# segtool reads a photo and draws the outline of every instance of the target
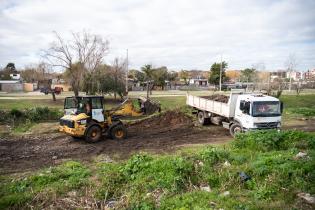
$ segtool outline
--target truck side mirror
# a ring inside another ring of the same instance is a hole
[[[284,109],[283,103],[284,102],[280,101],[280,112],[282,115],[283,111],[283,107]]]
[[[247,102],[243,100],[241,101],[240,102],[240,109],[243,113],[248,114],[249,114],[250,106],[250,102]]]

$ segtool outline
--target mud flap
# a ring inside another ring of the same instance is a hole
[[[227,129],[229,129],[229,127],[230,123],[226,122],[222,122],[223,127]]]

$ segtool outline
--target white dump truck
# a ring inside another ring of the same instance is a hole
[[[229,129],[232,136],[239,132],[245,132],[249,130],[260,129],[280,129],[281,125],[281,116],[283,105],[277,98],[261,94],[236,92],[231,92],[230,96],[219,95],[205,96],[195,96],[187,93],[187,99],[186,104],[194,108],[194,113],[196,113],[199,123],[203,125],[210,123],[221,125],[225,128]]]

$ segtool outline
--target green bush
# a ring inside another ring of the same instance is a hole
[[[57,120],[62,117],[63,113],[60,110],[56,109],[51,109],[47,107],[34,107],[36,108],[32,108],[23,110],[13,109],[9,111],[3,111],[3,109],[0,113],[0,123],[13,123],[14,125],[15,126],[19,126],[21,124],[29,123],[33,123],[41,121],[53,120]]]
[[[296,114],[299,114],[307,117],[308,116],[315,116],[315,108],[302,107],[300,108],[289,109],[289,112]]]
[[[303,149],[307,148],[311,149],[315,149],[315,136],[305,132],[292,130],[286,131],[281,131],[279,132],[275,130],[271,131],[271,130],[255,131],[244,133],[237,135],[233,144],[234,147],[240,149],[244,148],[252,150],[262,151],[281,150],[285,150],[292,147]]]
[[[76,189],[88,183],[87,179],[90,175],[90,171],[86,167],[79,163],[74,161],[70,161],[55,167],[51,168],[47,170],[42,171],[34,175],[23,178],[17,180],[13,179],[10,181],[0,183],[0,209],[6,208],[10,206],[22,207],[21,205],[26,202],[31,200],[36,195],[44,190],[48,190],[51,192],[59,193],[59,194],[72,189]]]

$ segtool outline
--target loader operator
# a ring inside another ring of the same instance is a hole
[[[85,105],[85,112],[88,116],[92,116],[91,109],[91,105],[88,101]]]
[[[144,102],[140,99],[138,99],[138,102],[140,107],[141,113],[145,113],[144,114],[146,113]]]

